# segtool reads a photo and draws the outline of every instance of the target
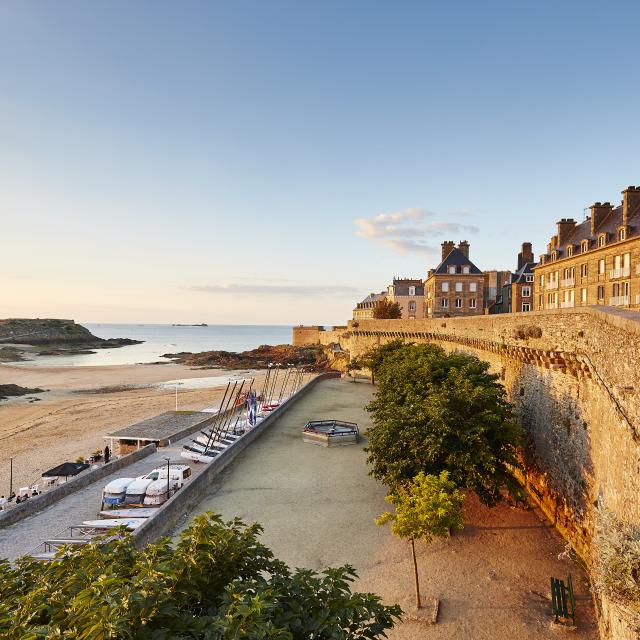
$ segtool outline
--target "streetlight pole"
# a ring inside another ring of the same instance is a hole
[[[167,462],[167,500],[169,499],[170,495],[170,458],[168,457],[166,458]]]
[[[9,497],[10,499],[13,492],[12,490],[13,476],[13,457],[10,457],[10,482],[9,493]]]
[[[176,382],[175,389],[175,411],[177,414],[178,410],[178,382]]]

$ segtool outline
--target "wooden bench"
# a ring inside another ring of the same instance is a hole
[[[563,618],[566,622],[570,618],[574,627],[575,625],[575,601],[573,591],[571,575],[568,575],[566,586],[563,580],[551,577],[551,594],[552,612],[555,617],[555,623],[559,623],[559,618]]]

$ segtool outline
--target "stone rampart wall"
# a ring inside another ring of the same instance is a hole
[[[626,521],[640,525],[640,333],[640,314],[607,308],[586,308],[493,316],[420,320],[372,320],[353,322],[340,338],[340,344],[353,358],[380,344],[396,339],[418,343],[433,342],[448,350],[460,350],[472,353],[489,362],[493,371],[499,374],[528,434],[528,444],[524,453],[525,470],[522,481],[548,516],[586,562],[590,564],[596,505],[605,506]],[[636,637],[625,622],[624,612],[607,601],[602,608],[601,623],[604,637],[623,639]]]

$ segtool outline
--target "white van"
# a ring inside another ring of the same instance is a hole
[[[185,483],[191,475],[191,469],[189,465],[183,465],[177,464],[169,466],[169,477],[167,480],[167,468],[158,468],[159,473],[159,477],[147,486],[144,501],[144,505],[158,505],[163,503]]]

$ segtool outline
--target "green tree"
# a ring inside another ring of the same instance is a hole
[[[385,359],[388,355],[405,346],[405,343],[400,339],[396,339],[381,345],[380,345],[368,351],[358,359],[361,365],[361,368],[366,368],[370,370],[371,374],[372,384],[374,383],[377,373]]]
[[[413,561],[416,602],[416,608],[421,609],[421,602],[418,569],[415,548],[415,540],[429,542],[435,537],[449,537],[452,529],[462,529],[463,525],[462,505],[464,497],[449,478],[449,474],[444,470],[439,476],[429,475],[421,472],[409,482],[399,486],[395,491],[387,496],[386,500],[395,506],[395,513],[385,512],[375,522],[380,526],[392,521],[392,534],[410,541]]]
[[[523,432],[515,422],[512,408],[496,375],[488,373],[489,365],[470,355],[456,352],[448,354],[436,345],[405,345],[386,354],[378,369],[378,387],[376,395],[367,407],[375,424],[368,431],[368,461],[372,466],[371,475],[393,488],[423,472],[435,475],[446,469],[457,486],[475,491],[485,504],[492,505],[501,500],[501,489],[506,486],[512,495],[521,496],[521,490],[511,470],[519,465],[516,454]]]
[[[385,298],[377,303],[374,307],[373,312],[373,319],[400,319],[402,316],[402,311],[400,305],[396,302],[393,303]]]
[[[356,576],[351,566],[328,569],[319,574],[306,570],[290,570],[259,542],[260,525],[245,526],[239,519],[224,523],[218,516],[210,513],[197,517],[174,546],[167,538],[138,551],[131,536],[123,530],[108,538],[94,541],[82,548],[65,548],[51,563],[42,563],[26,557],[18,560],[15,567],[0,559],[0,637],[10,640],[64,638],[68,640],[233,640],[244,638],[255,640],[296,640],[340,638],[382,638],[402,611],[396,606],[383,606],[376,595],[350,592],[350,584]]]

